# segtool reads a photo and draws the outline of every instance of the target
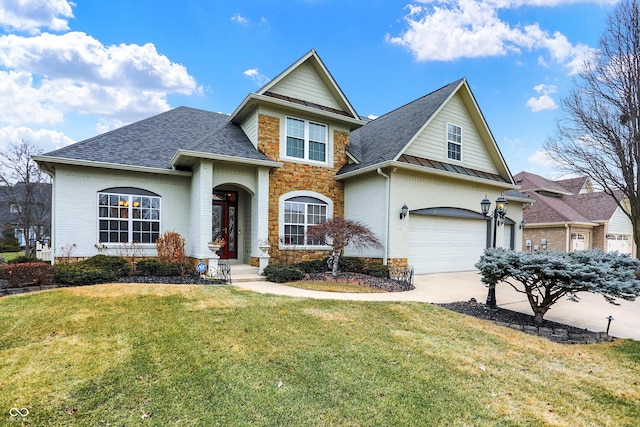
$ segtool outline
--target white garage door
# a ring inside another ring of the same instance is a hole
[[[608,252],[617,251],[624,254],[632,254],[630,235],[607,235],[607,248]]]
[[[414,267],[415,274],[464,271],[475,270],[475,264],[479,259],[486,247],[487,227],[485,220],[413,215],[410,220],[409,255],[408,263]]]

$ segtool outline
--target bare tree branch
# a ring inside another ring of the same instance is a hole
[[[14,207],[18,222],[17,227],[22,230],[25,243],[25,256],[29,257],[31,253],[30,240],[40,240],[50,232],[51,189],[49,177],[41,171],[31,156],[42,153],[40,149],[30,142],[23,140],[19,143],[10,144],[6,151],[0,153],[0,196],[5,204]]]
[[[563,115],[557,124],[557,133],[546,142],[546,148],[550,156],[560,163],[566,171],[589,177],[608,194],[615,199],[633,224],[635,245],[640,245],[640,195],[639,191],[640,169],[640,0],[625,0],[620,2],[610,16],[601,38],[599,51],[586,62],[584,69],[575,81],[573,90],[562,102]]]

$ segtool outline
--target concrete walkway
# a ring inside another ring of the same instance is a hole
[[[415,289],[411,291],[390,293],[338,293],[304,290],[265,281],[253,282],[233,282],[234,286],[257,292],[305,298],[364,301],[394,301],[440,303],[446,303],[458,301],[467,301],[472,298],[485,303],[488,289],[481,283],[478,271],[465,272],[417,275],[414,280]],[[609,332],[611,336],[640,340],[640,298],[634,302],[618,300],[619,306],[610,304],[599,295],[585,293],[577,295],[582,299],[578,304],[564,299],[556,303],[545,316],[545,319],[595,331],[605,331],[608,323],[607,316],[614,316]],[[533,314],[525,295],[514,290],[507,284],[499,284],[496,289],[497,306],[524,313]]]

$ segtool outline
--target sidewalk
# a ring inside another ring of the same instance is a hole
[[[396,301],[438,303],[446,303],[458,301],[467,301],[472,298],[482,303],[486,300],[487,289],[481,281],[478,271],[417,275],[414,279],[415,290],[393,293],[336,293],[304,290],[269,282],[242,282],[234,283],[235,286],[256,292],[304,298],[367,301]],[[584,293],[578,295],[581,300],[578,304],[564,299],[554,304],[546,315],[545,319],[595,331],[605,331],[608,323],[607,317],[611,315],[614,319],[609,330],[611,336],[640,340],[640,298],[634,302],[618,300],[619,306],[608,304],[601,295]],[[496,289],[496,299],[499,307],[524,313],[533,314],[525,295],[517,292],[506,284],[499,284]]]

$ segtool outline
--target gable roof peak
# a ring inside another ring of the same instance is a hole
[[[249,94],[230,116],[229,120],[233,122],[241,122],[249,111],[257,104],[264,102],[269,103],[274,103],[287,107],[301,108],[313,113],[331,114],[339,116],[358,127],[362,125],[359,115],[327,68],[315,49],[311,49],[255,92]],[[311,92],[300,91],[300,89],[308,86],[308,82],[299,83],[297,71],[313,79],[316,86],[320,91],[309,97]],[[308,64],[315,76],[311,76],[308,69],[304,70],[305,64]],[[323,93],[318,98],[317,93]],[[290,85],[291,81],[297,82]]]

